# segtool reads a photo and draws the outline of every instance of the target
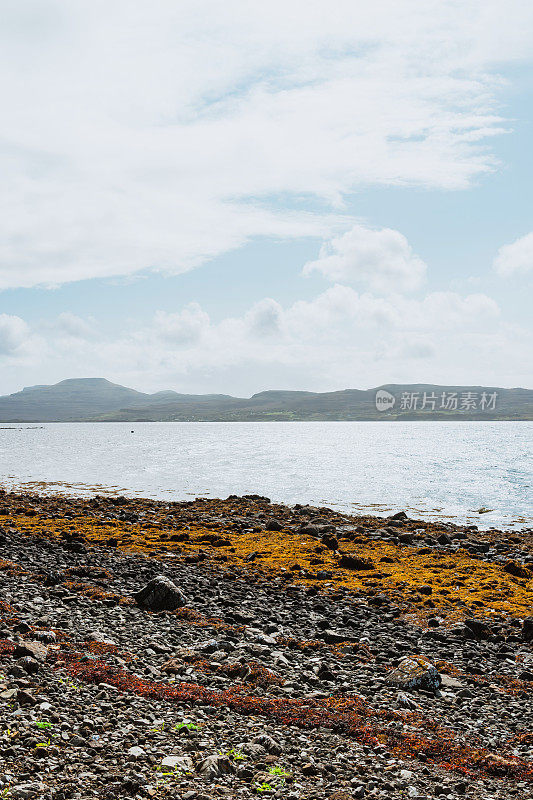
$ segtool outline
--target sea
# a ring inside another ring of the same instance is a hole
[[[267,496],[274,502],[312,504],[350,513],[387,516],[403,509],[412,517],[515,530],[533,526],[533,422],[319,422],[191,422],[0,424],[0,485],[3,489],[82,496],[98,494],[156,498],[169,501],[251,494]]]

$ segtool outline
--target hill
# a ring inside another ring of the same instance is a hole
[[[477,386],[447,386],[428,384],[388,384],[368,390],[350,389],[320,393],[300,391],[274,390],[260,392],[247,399],[218,394],[196,395],[178,393],[171,390],[148,394],[115,384],[103,378],[67,379],[51,386],[41,385],[25,388],[20,392],[0,397],[0,422],[139,421],[234,421],[349,420],[410,419],[533,420],[533,390],[518,388],[511,389]],[[379,410],[376,406],[376,395],[385,398]]]

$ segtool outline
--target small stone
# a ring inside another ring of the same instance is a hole
[[[46,786],[39,782],[28,782],[12,786],[9,792],[9,797],[24,800],[27,798],[42,797],[46,790]]]

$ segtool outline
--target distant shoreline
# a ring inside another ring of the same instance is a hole
[[[500,421],[533,421],[533,390],[518,387],[510,389],[500,387],[426,384],[386,384],[370,389],[346,389],[324,392],[285,390],[276,389],[261,391],[247,398],[218,394],[185,394],[170,390],[148,394],[98,378],[66,379],[55,385],[26,387],[22,391],[0,398],[0,423],[85,422],[184,422],[369,421],[439,421],[443,420]]]
[[[358,422],[373,423],[392,422],[396,423],[407,422],[509,422],[533,422],[533,417],[514,418],[510,417],[501,417],[441,416],[429,414],[425,416],[415,417],[407,415],[398,417],[382,416],[371,418],[350,419],[330,418],[300,419],[211,419],[178,419],[174,420],[160,419],[125,420],[119,419],[83,419],[61,420],[3,420],[0,430],[9,430],[11,425],[40,425],[37,429],[47,424],[118,424],[131,425],[162,423],[168,424],[201,423],[283,423]]]

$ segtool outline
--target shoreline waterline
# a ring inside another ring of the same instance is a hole
[[[434,423],[430,426],[412,421],[408,424],[343,422],[249,423],[107,423],[46,423],[37,428],[14,426],[0,433],[0,487],[42,492],[60,491],[77,497],[99,493],[174,500],[256,493],[269,496],[276,502],[291,504],[300,502],[329,507],[348,513],[372,513],[383,517],[401,510],[421,518],[500,528],[516,529],[533,524],[533,476],[529,466],[533,461],[533,423]]]

